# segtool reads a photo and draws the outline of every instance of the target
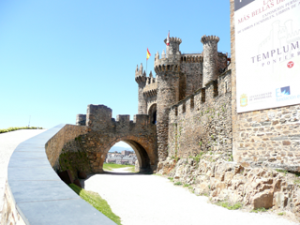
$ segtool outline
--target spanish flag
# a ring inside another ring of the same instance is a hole
[[[147,47],[147,61],[149,59],[151,55]]]

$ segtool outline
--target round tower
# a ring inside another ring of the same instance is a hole
[[[208,36],[204,35],[201,39],[201,41],[203,44],[203,87],[204,87],[209,83],[212,81],[217,79],[218,73],[217,63],[218,59],[218,47],[219,37],[215,36]]]
[[[165,58],[164,50],[161,59],[159,59],[159,55],[157,52],[155,59],[155,63],[154,67],[156,73],[157,85],[157,135],[158,153],[159,161],[162,161],[166,159],[168,155],[168,125],[169,111],[169,107],[178,102],[179,98],[179,83],[180,61],[180,57],[179,46],[182,41],[178,38],[170,38],[170,44],[167,48],[167,53]]]
[[[143,70],[143,65],[141,64],[139,70],[138,65],[135,72],[135,79],[138,84],[138,114],[147,114],[147,104],[146,100],[143,95],[143,90],[146,84],[146,74]]]
[[[182,40],[179,38],[170,37],[169,40],[169,46],[167,45],[166,47],[166,51],[167,59],[170,54],[172,55],[175,55],[178,51],[179,53],[179,45],[181,44]],[[165,44],[167,44],[167,43],[167,39],[164,40]]]

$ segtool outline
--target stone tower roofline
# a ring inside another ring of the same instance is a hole
[[[175,37],[170,37],[169,40],[170,42],[174,42],[179,44],[179,46],[182,42],[183,41],[179,38]],[[167,44],[167,39],[166,40],[165,38],[164,43]]]
[[[146,73],[147,72],[143,71],[143,66],[142,62],[139,69],[138,66],[139,65],[137,65],[135,73],[135,79],[137,83],[145,83],[146,81]]]
[[[203,44],[207,43],[208,42],[214,42],[218,43],[220,39],[219,37],[213,35],[209,36],[204,35],[200,40]]]
[[[180,61],[181,55],[180,51],[177,51],[175,55],[170,52],[167,58],[163,49],[162,56],[162,58],[160,59],[158,51],[156,54],[154,64],[154,69],[156,73],[171,71],[175,71],[173,72],[179,71],[180,67]]]

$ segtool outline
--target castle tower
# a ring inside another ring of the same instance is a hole
[[[218,73],[218,64],[217,66],[218,58],[218,46],[217,46],[220,39],[216,36],[208,36],[204,35],[203,37],[202,35],[201,41],[203,44],[203,87],[204,87],[209,83],[214,80],[217,79]]]
[[[147,114],[147,103],[145,98],[143,95],[143,88],[145,87],[146,83],[146,74],[143,70],[143,65],[141,64],[139,70],[138,65],[135,72],[135,79],[138,84],[138,114]]]
[[[181,43],[182,42],[177,40],[179,39],[177,38],[170,37],[169,40],[169,46],[166,46],[166,55],[168,59],[169,55],[175,55],[178,51],[179,53],[179,46]],[[167,44],[167,39],[164,40],[165,44]],[[180,38],[179,40],[181,40]]]
[[[162,161],[166,159],[168,155],[168,125],[169,107],[179,101],[179,83],[180,61],[180,57],[179,46],[182,41],[178,38],[170,38],[170,44],[167,48],[167,58],[163,50],[161,59],[160,60],[158,52],[155,57],[155,66],[154,64],[157,80],[157,135],[158,153],[159,161]]]

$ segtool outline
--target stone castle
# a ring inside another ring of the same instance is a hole
[[[219,52],[217,46],[220,38],[213,36],[204,36],[200,39],[203,44],[203,52],[198,54],[181,54],[179,46],[183,41],[179,38],[170,38],[169,43],[166,47],[166,53],[163,51],[160,59],[158,51],[154,58],[155,62],[154,69],[156,73],[156,78],[153,78],[152,71],[147,78],[142,66],[136,68],[135,79],[138,84],[138,95],[139,99],[138,114],[147,114],[150,118],[150,122],[156,123],[157,127],[158,154],[159,160],[165,160],[168,155],[168,142],[170,114],[170,107],[178,103],[188,97],[194,94],[198,89],[204,91],[213,81],[217,81],[219,76],[227,69],[227,55]],[[166,39],[163,41],[166,43]]]
[[[135,79],[138,84],[138,115],[135,116],[134,121],[130,121],[129,115],[118,115],[116,120],[111,118],[112,110],[103,105],[88,105],[87,115],[83,114],[77,115],[77,125],[87,126],[89,131],[87,135],[89,139],[95,139],[92,143],[99,143],[94,146],[89,145],[87,140],[85,147],[88,152],[96,152],[94,156],[90,153],[90,157],[93,167],[93,172],[99,172],[102,170],[103,160],[99,160],[97,154],[106,154],[115,141],[112,142],[110,138],[106,138],[105,143],[100,143],[96,139],[107,133],[115,139],[124,141],[133,147],[139,157],[139,162],[142,170],[150,167],[153,171],[157,168],[158,162],[164,161],[168,156],[181,157],[189,155],[194,156],[203,150],[207,150],[211,146],[208,139],[203,132],[203,126],[209,124],[204,120],[193,129],[187,130],[189,126],[181,125],[180,117],[191,114],[197,116],[215,105],[224,104],[230,104],[230,71],[228,68],[229,59],[226,54],[218,52],[218,47],[219,37],[213,36],[204,36],[200,39],[203,44],[203,52],[196,54],[181,54],[179,47],[182,42],[180,38],[171,37],[169,43],[166,47],[166,54],[163,50],[161,57],[158,52],[155,56],[155,64],[154,69],[156,73],[156,78],[153,77],[152,72],[147,77],[142,65],[136,68],[135,75]],[[231,118],[226,116],[223,120],[226,125],[226,132],[221,134],[214,134],[217,140],[221,139],[227,143],[231,143],[230,135],[228,133],[231,128],[231,124],[227,120],[231,121]],[[179,142],[185,142],[190,138],[194,140],[189,143],[190,147],[184,150],[186,146]],[[179,128],[183,135],[181,139],[177,138]],[[199,142],[203,142],[203,147],[199,149]],[[226,112],[232,107],[226,105]],[[142,137],[148,137],[144,141]],[[139,141],[135,141],[137,137]],[[225,145],[224,143],[219,149]]]
[[[111,147],[120,140],[127,143],[135,150],[139,164],[135,167],[140,171],[150,171],[167,175],[178,181],[191,186],[196,194],[210,196],[211,201],[216,202],[220,201],[239,202],[245,206],[253,209],[262,207],[288,211],[294,213],[300,218],[300,190],[298,184],[300,179],[294,176],[300,172],[300,104],[296,105],[250,112],[237,113],[236,86],[234,26],[231,26],[231,58],[226,54],[218,52],[218,47],[219,38],[215,36],[204,36],[200,39],[203,44],[203,52],[196,54],[181,54],[179,47],[182,39],[172,37],[166,51],[155,55],[154,69],[156,73],[155,79],[151,72],[147,77],[142,65],[136,68],[135,79],[138,85],[138,114],[130,121],[130,115],[117,115],[116,119],[112,118],[112,110],[105,105],[88,105],[87,114],[77,114],[77,126],[66,126],[61,132],[65,134],[69,133],[77,137],[77,141],[74,145],[78,146],[78,151],[85,153],[88,166],[84,166],[80,169],[92,173],[103,172],[102,168],[105,157]],[[59,165],[57,155],[74,151],[68,144],[64,144],[62,152],[49,159],[54,169],[58,170],[68,167]],[[76,178],[77,168],[73,168],[73,174]]]

